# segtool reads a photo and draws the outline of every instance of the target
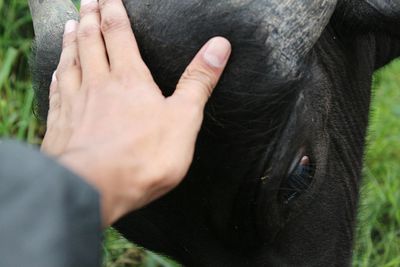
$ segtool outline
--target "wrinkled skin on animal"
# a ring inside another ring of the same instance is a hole
[[[286,1],[270,0],[124,0],[145,60],[165,95],[171,94],[181,73],[199,48],[212,36],[219,35],[227,37],[233,44],[233,55],[225,74],[207,106],[204,124],[198,140],[194,162],[185,180],[177,189],[153,204],[122,219],[115,225],[127,238],[145,247],[168,255],[189,266],[345,266],[350,264],[359,188],[370,101],[372,75],[374,71],[400,55],[400,3],[394,0],[329,0]],[[63,0],[31,1],[37,37],[33,68],[38,100],[38,112],[45,118],[47,110],[47,89],[59,57],[63,23],[69,18],[78,16],[72,6]]]

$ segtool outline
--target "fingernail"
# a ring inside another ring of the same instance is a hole
[[[57,76],[56,78],[57,71],[54,71],[54,72],[52,76],[52,82],[53,82],[57,81]]]
[[[231,44],[225,39],[221,37],[217,37],[210,40],[209,44],[208,44],[203,56],[205,61],[211,66],[217,68],[219,68],[224,67],[230,55],[231,51]]]
[[[67,34],[73,32],[77,30],[78,22],[74,20],[68,20],[65,25],[65,30],[64,34]]]
[[[81,0],[81,6],[82,6],[96,2],[98,1],[96,0]]]

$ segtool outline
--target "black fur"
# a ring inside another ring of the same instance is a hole
[[[339,1],[336,13],[294,78],[278,78],[273,75],[268,59],[271,48],[264,46],[269,33],[260,27],[260,20],[250,6],[232,9],[217,4],[211,10],[197,1],[162,1],[150,7],[135,1],[126,0],[126,5],[144,58],[165,95],[170,95],[184,69],[199,48],[212,36],[219,35],[227,37],[233,43],[233,56],[225,73],[207,106],[204,124],[198,140],[194,162],[184,182],[170,194],[145,208],[131,214],[115,225],[128,238],[145,247],[171,256],[188,266],[342,266],[350,264],[355,219],[370,98],[371,77],[375,70],[400,54],[400,40],[393,24],[400,22],[399,18],[386,18],[387,23],[370,21],[366,15],[371,11],[359,1]],[[310,188],[294,201],[286,204],[278,197],[292,163],[301,149],[311,158],[315,173]],[[33,68],[38,99],[38,112],[45,117],[47,109],[47,88],[59,54],[59,49],[50,43],[38,43]]]

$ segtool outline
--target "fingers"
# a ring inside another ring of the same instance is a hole
[[[52,79],[49,90],[49,98],[50,102],[51,100],[54,95],[55,94],[59,92],[58,90],[56,74],[57,71],[55,71],[52,76]]]
[[[231,51],[231,46],[228,40],[221,37],[215,37],[208,42],[200,51],[184,72],[177,86],[175,93],[171,98],[177,99],[178,98],[192,105],[197,106],[203,109],[211,94],[218,82],[228,61]]]
[[[60,97],[60,93],[58,89],[58,84],[56,76],[56,72],[54,72],[52,78],[52,80],[49,91],[49,108],[47,118],[47,129],[51,128],[55,123],[59,117],[61,104]]]
[[[81,16],[80,25],[77,33],[78,39],[79,54],[82,70],[83,78],[83,82],[96,80],[109,71],[109,66],[106,51],[100,29],[100,19],[99,8],[97,0],[82,0],[81,5]]]
[[[63,43],[63,48],[57,70],[53,73],[52,80],[49,91],[49,101],[48,124],[49,126],[58,118],[61,106],[61,99],[71,95],[79,89],[81,85],[81,73],[79,61],[77,41],[76,31],[79,25],[77,21],[71,20],[66,23],[64,32]]]
[[[107,49],[111,70],[120,73],[125,74],[122,72],[130,71],[130,73],[136,73],[137,76],[145,78],[149,78],[150,74],[147,67],[142,60],[131,26],[126,10],[121,0],[99,0],[101,19],[101,29]]]
[[[63,41],[63,48],[59,64],[56,72],[57,78],[57,85],[60,89],[61,98],[62,97],[70,95],[80,89],[81,83],[81,72],[80,63],[77,40],[77,34],[76,32],[79,25],[77,21],[71,20],[66,23]]]

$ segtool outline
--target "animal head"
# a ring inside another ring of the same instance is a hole
[[[171,256],[190,266],[305,266],[348,265],[350,260],[366,129],[368,122],[371,80],[373,72],[400,54],[400,3],[390,0],[303,0],[186,0],[124,0],[144,58],[165,96],[172,93],[179,77],[198,49],[211,37],[218,35],[226,36],[233,44],[233,54],[228,67],[206,108],[205,119],[196,147],[196,152],[192,166],[184,182],[174,191],[152,204],[127,216],[115,226],[130,239],[145,247]],[[30,0],[35,25],[36,39],[33,69],[39,112],[44,118],[47,111],[47,90],[60,53],[63,23],[67,20],[78,16],[74,6],[66,0]]]

